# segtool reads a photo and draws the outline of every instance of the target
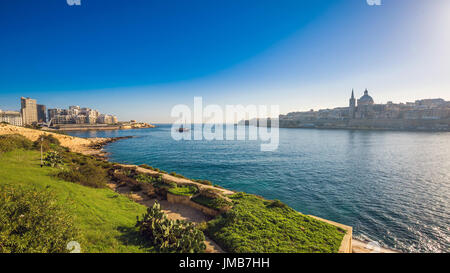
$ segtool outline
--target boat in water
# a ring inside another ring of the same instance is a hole
[[[186,127],[186,124],[182,125],[181,125],[178,130],[178,132],[183,133],[184,132],[188,132],[189,130],[190,129]]]

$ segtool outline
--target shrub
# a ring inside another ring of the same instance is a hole
[[[107,171],[101,167],[94,164],[90,161],[88,161],[84,164],[79,166],[71,166],[69,170],[64,170],[58,173],[57,177],[63,180],[71,182],[78,183],[82,185],[91,187],[96,188],[101,188],[106,187],[107,179]]]
[[[174,182],[166,182],[162,179],[162,175],[159,175],[158,177],[153,180],[153,186],[156,188],[169,189],[177,187],[177,184]]]
[[[177,186],[169,189],[168,192],[175,195],[186,196],[191,196],[197,193],[198,191],[198,189],[194,186],[183,186],[177,187]]]
[[[59,140],[52,135],[50,135],[42,134],[35,142],[34,140],[33,146],[34,148],[39,150],[41,147],[41,143],[42,145],[43,151],[48,151],[52,149],[54,150],[58,150],[61,149]]]
[[[178,174],[175,172],[171,172],[170,175],[180,178],[182,178],[186,179],[186,177],[182,176],[184,175]]]
[[[291,208],[283,207],[271,206],[267,204],[275,203],[263,199],[257,196],[243,193],[238,193],[229,197],[233,202],[233,208],[228,212],[220,215],[208,223],[208,227],[206,231],[209,237],[219,244],[226,252],[247,253],[333,253],[338,252],[344,233],[338,228],[334,226],[299,213]]]
[[[36,124],[33,124],[29,125],[31,124],[27,124],[23,127],[30,129],[40,130],[42,127]]]
[[[45,166],[53,167],[57,167],[63,163],[62,157],[61,156],[58,152],[54,151],[49,151],[51,152],[47,152],[44,157],[43,160]]]
[[[31,150],[33,147],[33,142],[32,142],[25,137],[21,135],[15,134],[11,135],[1,135],[0,138],[0,153],[2,153],[12,151],[16,149],[20,149]]]
[[[147,213],[144,215],[142,220],[137,219],[136,227],[138,227],[140,234],[146,238],[152,243],[159,248],[160,252],[191,253],[202,253],[206,248],[204,242],[205,238],[203,232],[195,227],[194,224],[184,221],[177,220],[175,221],[168,219],[166,215],[161,210],[159,203],[155,202],[152,208],[148,208]]]
[[[154,168],[153,167],[146,164],[142,164],[140,165],[139,166],[139,167],[144,168],[150,170],[154,170]]]
[[[55,198],[52,193],[45,191],[39,191],[35,189],[27,190],[5,186],[0,186],[0,253],[53,253],[68,252],[66,247],[69,241],[79,240],[79,232],[74,226],[72,217],[61,207],[55,202]]]
[[[156,179],[152,176],[144,174],[139,174],[136,176],[136,180],[141,183],[149,183],[153,184]]]
[[[212,185],[214,184],[210,181],[208,180],[196,179],[191,180],[201,184],[208,185]]]
[[[228,201],[223,198],[218,197],[216,198],[211,198],[203,195],[199,195],[197,196],[192,198],[191,200],[201,205],[214,209],[219,210],[223,208],[232,206],[232,203]]]
[[[134,167],[125,167],[127,168],[123,168],[123,173],[127,176],[131,178],[133,178],[137,175],[136,170],[136,168]]]
[[[288,206],[280,201],[281,200],[275,200],[271,202],[270,202],[268,206],[269,207],[285,208],[288,208]]]

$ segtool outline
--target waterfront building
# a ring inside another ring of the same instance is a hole
[[[30,125],[38,122],[37,107],[36,100],[34,99],[21,97],[21,110],[23,122],[23,125]]]
[[[112,115],[108,115],[102,114],[98,111],[90,108],[77,106],[69,106],[69,109],[49,109],[48,114],[51,125],[66,124],[94,125],[95,124],[114,124],[118,123],[117,117]]]
[[[58,115],[66,115],[68,114],[67,110],[56,108],[52,109],[48,109],[48,120],[50,121],[56,117]]]
[[[70,115],[77,115],[79,114],[81,110],[80,106],[69,106],[68,113]]]
[[[37,114],[38,122],[43,123],[45,123],[47,121],[46,114],[46,107],[45,105],[37,104]]]
[[[349,102],[348,107],[340,107],[332,109],[322,109],[317,111],[295,112],[279,116],[279,127],[291,127],[345,128],[367,128],[394,129],[413,129],[436,130],[450,130],[450,102],[440,98],[417,100],[415,102],[397,103],[390,101],[385,104],[376,104],[374,99],[369,95],[369,91],[366,89],[361,97],[356,100],[354,90],[352,90]]]
[[[97,123],[102,124],[114,124],[118,123],[117,117],[110,115],[101,114],[98,118],[97,121]]]
[[[22,126],[23,124],[22,116],[21,115],[19,111],[4,111],[0,110],[0,122],[5,122],[12,125],[18,126]]]

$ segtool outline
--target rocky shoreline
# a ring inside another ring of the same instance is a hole
[[[103,150],[104,147],[109,144],[120,140],[133,138],[133,136],[125,136],[121,137],[117,137],[107,138],[103,138],[95,142],[88,146],[88,149],[98,152],[90,153],[90,155],[93,155],[101,158],[105,160],[109,159],[107,157],[108,154],[105,152]]]

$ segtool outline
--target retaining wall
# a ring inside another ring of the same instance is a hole
[[[341,253],[352,253],[352,228],[351,226],[347,226],[339,223],[324,219],[316,216],[310,215],[308,215],[316,219],[327,223],[340,228],[346,231],[346,233],[344,236],[342,241],[338,252]]]
[[[169,203],[176,203],[186,205],[193,208],[198,210],[207,215],[213,217],[217,216],[220,212],[215,210],[199,204],[191,200],[191,196],[184,196],[176,195],[169,193],[167,193],[167,199]]]

